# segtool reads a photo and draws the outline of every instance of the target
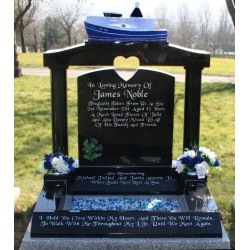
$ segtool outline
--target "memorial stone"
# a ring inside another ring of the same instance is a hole
[[[114,68],[99,69],[85,74],[78,77],[78,89],[76,94],[78,98],[78,152],[80,167],[73,173],[54,175],[44,174],[44,185],[34,210],[31,222],[24,239],[21,249],[60,249],[64,247],[79,249],[164,249],[230,249],[229,241],[220,219],[219,211],[207,185],[207,179],[199,179],[195,176],[179,174],[172,167],[174,98],[175,78],[168,74],[140,66],[130,79],[124,80]],[[138,56],[141,65],[178,65],[186,67],[186,82],[184,134],[184,147],[199,143],[199,109],[200,95],[199,91],[201,82],[201,70],[209,65],[209,55],[169,45],[167,41],[146,41],[110,43],[99,41],[93,41],[96,33],[89,37],[91,41],[83,45],[44,54],[45,66],[51,67],[52,83],[52,107],[53,149],[55,153],[61,149],[64,154],[68,154],[67,128],[66,68],[70,65],[112,65],[116,56]],[[162,33],[157,33],[157,39],[161,39]],[[95,28],[91,22],[87,28]],[[150,39],[145,32],[145,40]],[[109,36],[104,39],[114,39]]]
[[[129,80],[125,81],[117,73],[114,69],[108,69],[96,70],[83,75],[78,78],[78,131],[79,159],[80,167],[76,172],[58,176],[45,175],[45,187],[33,214],[31,229],[31,237],[74,237],[78,236],[85,237],[97,236],[118,237],[222,237],[222,230],[219,214],[207,187],[206,180],[199,180],[195,177],[189,180],[178,174],[172,167],[173,118],[174,104],[174,91],[175,81],[173,76],[165,73],[149,69],[139,68]]]
[[[171,166],[172,162],[173,122],[174,96],[174,77],[164,73],[147,69],[138,69],[133,77],[126,81],[121,78],[114,69],[106,69],[82,75],[78,79],[78,120],[79,142],[79,152],[82,152],[84,147],[83,143],[86,138],[95,138],[102,144],[103,148],[102,156],[91,163],[80,154],[79,158],[81,166],[92,165],[118,165],[141,166]]]
[[[230,249],[229,240],[220,219],[219,211],[206,183],[206,179],[199,180],[196,176],[187,176],[179,174],[171,167],[172,157],[173,135],[174,91],[175,82],[174,77],[165,73],[140,67],[132,77],[126,81],[119,76],[114,68],[98,70],[82,75],[78,78],[78,145],[80,166],[75,172],[64,175],[44,175],[44,186],[34,209],[31,222],[23,241],[21,249],[48,248],[57,249],[64,246],[89,249],[99,249],[100,247],[124,249],[140,245],[141,249],[160,249],[169,245],[173,249]],[[130,238],[122,242],[121,238]],[[59,238],[64,238],[63,245]],[[143,241],[138,240],[143,237]]]

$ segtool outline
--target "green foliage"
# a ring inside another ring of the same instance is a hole
[[[92,140],[86,139],[83,144],[84,146],[83,151],[84,149],[84,153],[83,157],[88,160],[91,161],[96,160],[94,159],[98,158],[102,156],[101,150],[102,152],[102,146],[98,144],[97,140],[93,139]]]
[[[67,40],[64,31],[60,24],[60,22],[59,18],[55,17],[53,17],[47,16],[44,22],[44,32],[43,41],[44,49],[45,51],[50,49],[61,48],[66,46],[67,44]]]

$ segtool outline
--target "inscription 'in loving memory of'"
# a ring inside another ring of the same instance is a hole
[[[165,103],[162,101],[153,100],[155,101],[148,100],[152,86],[152,82],[147,82],[135,84],[130,84],[119,82],[118,84],[104,83],[100,82],[96,83],[88,82],[87,85],[92,90],[92,100],[89,100],[87,104],[87,110],[91,118],[91,122],[96,128],[109,127],[137,128],[150,127],[157,127],[161,120],[162,115],[165,110]]]

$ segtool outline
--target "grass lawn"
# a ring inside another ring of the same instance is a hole
[[[203,70],[203,74],[211,75],[230,76],[234,76],[235,70],[235,61],[234,59],[224,58],[213,58],[212,56],[210,63],[210,68],[206,68]],[[19,55],[19,59],[21,67],[29,67],[34,68],[39,67],[37,68],[43,67],[43,54],[41,53],[22,53],[20,54]],[[160,67],[151,67],[171,73],[184,73],[184,68],[182,67],[164,67],[158,66]],[[81,68],[79,67],[74,66],[70,68]]]
[[[43,159],[43,154],[52,152],[51,119],[51,105],[50,82],[49,77],[27,76],[15,79],[15,131],[15,147],[14,151],[15,157],[15,186],[22,188],[20,198],[15,202],[15,249],[18,249],[32,212],[35,203],[41,190],[43,182],[43,174],[39,170],[39,164]],[[216,153],[221,163],[223,170],[210,172],[209,181],[209,186],[221,213],[223,222],[227,231],[230,232],[233,227],[233,212],[230,204],[234,193],[235,163],[234,165],[235,155],[234,113],[235,90],[235,86],[231,84],[204,84],[202,86],[201,118],[200,139],[200,145],[209,148]],[[69,135],[69,155],[78,160],[77,143],[77,90],[76,79],[70,78],[68,82],[68,113]],[[173,157],[176,158],[182,153],[183,133],[184,83],[176,83],[175,100],[174,135]]]

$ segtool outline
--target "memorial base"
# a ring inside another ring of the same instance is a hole
[[[30,223],[25,234],[21,245],[20,250],[33,250],[40,249],[38,250],[47,249],[53,250],[58,249],[70,249],[93,250],[106,249],[113,250],[111,249],[120,250],[134,249],[139,250],[159,250],[163,249],[170,250],[190,250],[188,249],[196,250],[194,249],[200,250],[204,249],[208,250],[221,249],[230,249],[230,241],[224,228],[222,224],[222,238],[31,238],[30,233],[31,223]]]

